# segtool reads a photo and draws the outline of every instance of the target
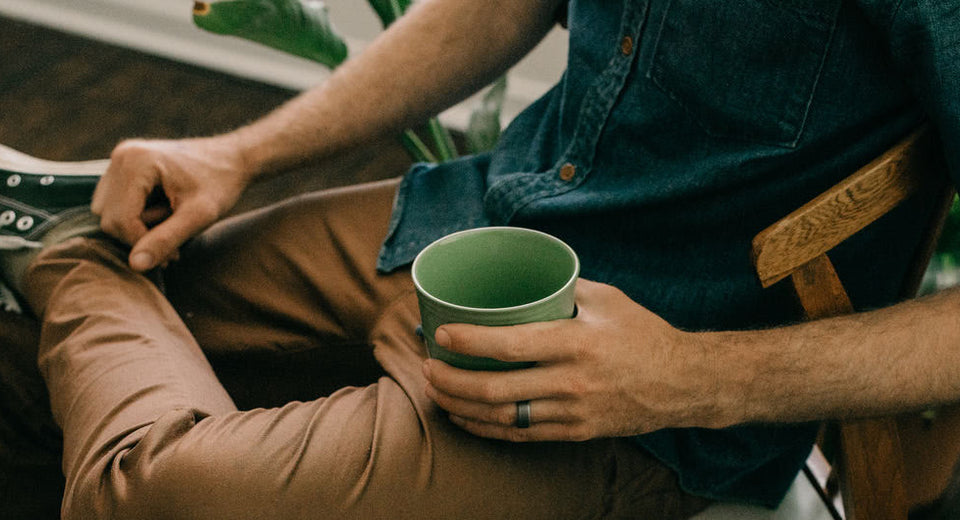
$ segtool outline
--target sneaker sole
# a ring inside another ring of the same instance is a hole
[[[107,169],[110,163],[109,159],[70,162],[66,161],[53,161],[36,158],[0,144],[0,169],[15,172],[41,175],[45,174],[54,175],[101,176]]]

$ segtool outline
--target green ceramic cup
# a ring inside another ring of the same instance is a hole
[[[526,367],[532,363],[506,362],[454,353],[436,345],[434,335],[437,328],[444,323],[465,323],[489,326],[501,326],[568,318],[573,317],[575,305],[575,284],[579,274],[579,261],[575,253],[567,244],[552,236],[538,231],[512,227],[487,227],[454,233],[438,240],[425,248],[416,258],[412,267],[412,275],[417,292],[424,336],[430,356],[461,368],[480,370],[502,370]]]

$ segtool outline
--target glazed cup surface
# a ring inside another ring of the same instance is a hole
[[[467,230],[447,235],[426,247],[414,260],[412,272],[421,314],[422,328],[429,355],[457,367],[478,370],[501,370],[525,367],[531,363],[509,363],[488,358],[481,358],[454,353],[436,345],[434,337],[437,328],[444,323],[465,323],[488,326],[502,326],[569,318],[573,316],[575,307],[574,293],[576,280],[579,274],[579,261],[576,254],[567,244],[552,236],[538,231],[513,227],[490,227]]]

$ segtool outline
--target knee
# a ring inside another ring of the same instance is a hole
[[[160,520],[168,518],[195,518],[214,517],[195,514],[214,481],[227,482],[229,475],[219,474],[203,462],[203,454],[195,452],[184,439],[200,420],[193,410],[177,410],[166,413],[150,426],[126,435],[111,445],[87,453],[88,459],[71,472],[68,467],[68,478],[61,515],[66,519],[113,518],[148,518]]]

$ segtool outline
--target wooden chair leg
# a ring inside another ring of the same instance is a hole
[[[894,418],[847,420],[840,423],[842,450],[842,459],[840,465],[841,491],[847,520],[905,520],[908,516],[907,496],[903,483],[904,468],[897,424]]]
[[[904,472],[902,455],[896,422],[893,418],[841,421],[840,426],[840,438],[842,458],[839,462],[841,490],[847,520],[905,520],[908,514],[906,496],[902,481]],[[822,254],[802,266],[790,276],[799,299],[809,319],[818,319],[853,312],[853,307],[828,257]]]

